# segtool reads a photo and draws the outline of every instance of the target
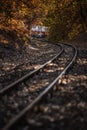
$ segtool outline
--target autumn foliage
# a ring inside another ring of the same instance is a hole
[[[38,19],[45,25],[50,27],[49,39],[52,40],[58,40],[56,41],[71,39],[77,35],[82,32],[85,32],[87,29],[87,0],[0,0],[0,35],[1,41],[5,41],[4,43],[8,43],[10,42],[6,42],[7,39],[11,39],[11,41],[17,42],[18,40],[18,43],[23,43],[27,44],[29,42],[30,36],[29,32],[32,24],[37,22],[38,20],[36,19]]]

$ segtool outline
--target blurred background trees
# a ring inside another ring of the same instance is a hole
[[[10,36],[14,38],[11,38],[14,40],[18,38],[24,42],[24,43],[28,42],[29,37],[29,32],[30,28],[34,21],[37,21],[38,18],[42,23],[50,28],[49,35],[49,39],[52,40],[58,41],[71,39],[75,37],[77,35],[82,32],[85,32],[87,29],[87,0],[46,0],[5,0],[1,0],[0,3],[0,35],[3,30]]]
[[[63,1],[59,0],[55,0],[55,8],[54,6],[53,11],[49,12],[51,11],[49,9],[47,16],[46,23],[48,26],[50,22],[51,27],[50,25],[50,38],[54,40],[61,40],[59,41],[64,40],[71,39],[75,37],[77,35],[82,32],[85,32],[87,29],[87,0],[61,0]]]

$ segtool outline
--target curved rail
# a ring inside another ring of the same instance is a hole
[[[73,63],[75,60],[77,55],[77,51],[76,48],[70,45],[66,45],[72,47],[74,52],[74,54],[70,62],[60,74],[59,76],[55,78],[55,79],[42,93],[30,104],[24,109],[21,111],[19,115],[15,116],[16,117],[12,119],[10,123],[9,121],[9,125],[8,123],[2,130],[7,130],[14,124],[22,117],[23,117],[24,114],[33,108],[34,108],[37,103],[47,94],[49,94],[47,93],[51,91],[49,90],[52,90],[54,86],[55,86],[57,82],[66,72]]]
[[[22,82],[23,81],[24,81],[29,78],[29,77],[33,75],[39,71],[43,68],[48,64],[54,60],[55,58],[56,60],[56,57],[60,56],[63,51],[63,49],[62,45],[58,44],[57,45],[61,47],[61,49],[59,53],[54,57],[53,58],[42,65],[37,69],[32,71],[29,73],[25,75],[19,79],[15,81],[9,85],[8,85],[2,89],[0,91],[0,95],[4,94],[5,92],[12,88],[16,85]]]

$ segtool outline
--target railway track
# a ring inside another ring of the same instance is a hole
[[[5,61],[7,62],[3,61],[6,63],[2,63],[3,65],[1,69],[0,67],[0,89],[1,89],[6,86],[17,80],[17,79],[22,77],[22,76],[27,74],[28,73],[29,73],[34,70],[37,69],[37,65],[39,68],[39,66],[44,64],[46,62],[51,59],[60,51],[61,51],[61,47],[60,46],[56,47],[56,46],[52,44],[48,44],[47,42],[42,43],[41,41],[35,42],[37,41],[32,41],[31,44],[31,46],[28,46],[25,53],[23,54],[25,55],[24,58],[21,55],[21,59],[19,57],[19,61],[20,60],[18,63],[15,63],[11,61],[11,63],[8,61],[9,62]],[[23,60],[21,63],[21,60],[22,58]],[[15,60],[16,62],[16,59]]]
[[[35,107],[38,102],[45,97],[45,98],[48,97],[49,93],[52,93],[49,95],[52,95],[54,86],[58,86],[58,81],[67,70],[71,66],[75,59],[77,54],[77,52],[75,48],[69,45],[64,44],[63,47],[63,48],[59,54],[57,54],[54,58],[43,65],[38,69],[34,71],[30,74],[30,73],[24,76],[20,79],[9,86],[5,89],[1,91],[0,92],[1,99],[0,102],[0,106],[1,110],[0,111],[1,118],[0,120],[1,124],[0,129],[4,130],[13,129],[14,124],[19,121],[20,118],[23,119],[24,115]],[[11,88],[10,90],[8,89]]]

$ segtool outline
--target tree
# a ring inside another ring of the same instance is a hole
[[[54,0],[54,6],[52,11],[49,10],[48,12],[47,19],[45,20],[47,25],[51,26],[50,27],[50,39],[57,40],[64,40],[71,39],[79,33],[85,31],[86,31],[87,27],[86,28],[87,22],[87,0],[61,0],[63,1],[59,0]]]

